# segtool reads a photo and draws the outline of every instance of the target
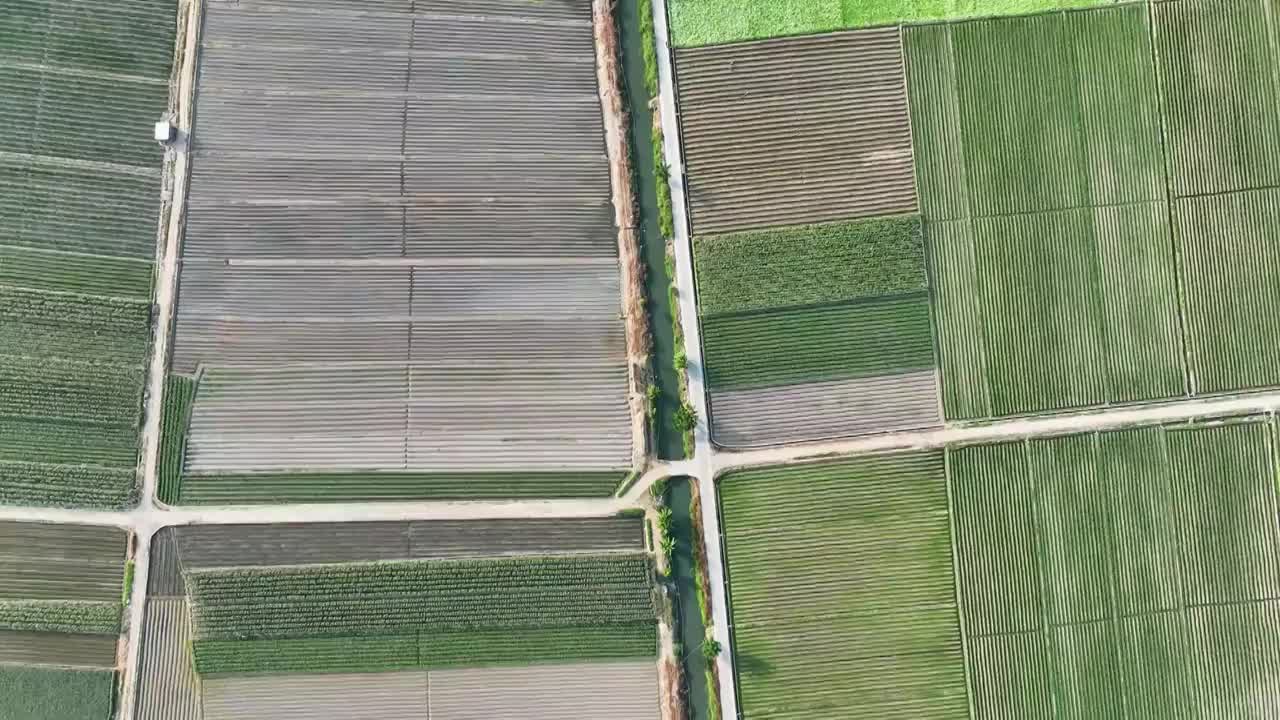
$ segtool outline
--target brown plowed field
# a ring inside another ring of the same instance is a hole
[[[677,50],[679,96],[693,229],[696,235],[910,212],[916,209],[911,138],[899,30],[885,29]]]

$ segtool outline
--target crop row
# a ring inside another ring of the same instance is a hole
[[[740,698],[747,718],[882,717],[940,718],[967,717],[966,683],[952,562],[944,454],[936,451],[864,457],[851,460],[759,468],[729,473],[721,482],[721,500],[730,576],[736,654],[753,660],[739,665]]]
[[[708,382],[713,390],[757,388],[789,383],[810,382],[902,373],[935,367],[935,360],[928,294],[919,293],[812,308],[801,308],[704,319],[703,326]]]
[[[695,241],[695,257],[698,275],[699,308],[704,316],[709,316],[798,305],[817,305],[860,298],[909,293],[927,289],[923,234],[919,216],[912,215],[848,222],[697,237]]]
[[[0,666],[0,716],[17,720],[55,720],[108,718],[111,714],[115,673],[108,670],[77,670],[14,666]]]
[[[53,325],[67,324],[90,328],[97,332],[109,332],[147,340],[150,324],[150,304],[127,299],[92,297],[68,293],[38,293],[0,286],[0,317],[10,320]]]
[[[66,324],[62,325],[16,318],[4,318],[0,325],[0,346],[11,352],[17,351],[28,357],[62,358],[104,362],[133,366],[142,366],[146,356],[147,338],[139,333],[126,333],[104,332],[89,325]]]
[[[91,256],[19,247],[0,247],[0,285],[38,291],[66,292],[87,295],[127,298],[146,302],[150,300],[153,269],[153,262],[125,258],[96,255]]]
[[[145,128],[149,119],[164,111],[168,98],[167,83],[160,81],[143,81],[119,78],[104,79],[80,75],[58,75],[8,67],[0,62],[0,122],[5,123],[6,133],[0,139],[0,150],[97,162],[142,166],[159,163],[164,151],[138,128]],[[84,112],[85,107],[93,107],[93,113]]]
[[[80,601],[0,600],[0,629],[28,631],[92,634],[114,634],[119,632],[122,609],[120,603]]]
[[[52,164],[8,163],[0,158],[0,226],[5,244],[37,249],[150,260],[154,254],[160,192],[158,171],[154,176],[108,173]]]
[[[168,79],[171,65],[176,6],[164,0],[120,0],[110,3],[68,3],[55,0],[28,0],[17,10],[0,16],[0,36],[6,39],[0,46],[0,61],[27,63],[76,68],[88,71],[147,76],[156,79]]]
[[[0,460],[58,464],[83,464],[122,468],[135,467],[138,449],[138,433],[132,426],[117,427],[70,421],[44,421],[13,418],[0,416]]]
[[[203,674],[269,672],[273,673],[331,671],[368,672],[410,668],[474,667],[496,665],[651,657],[656,648],[656,625],[650,622],[596,627],[576,626],[511,630],[474,629],[461,632],[440,632],[424,631],[412,634],[359,637],[336,637],[246,641],[198,640],[192,645],[196,670]]]
[[[158,467],[157,496],[160,501],[171,504],[178,503],[188,429],[197,385],[195,378],[171,373],[167,378],[163,398],[163,414],[161,420],[161,434]]]
[[[612,555],[548,556],[543,557],[414,561],[328,565],[311,567],[241,568],[188,573],[197,600],[218,600],[271,597],[283,599],[302,599],[314,597],[318,593],[331,592],[337,595],[380,595],[387,592],[416,592],[434,589],[438,586],[482,587],[516,581],[529,586],[553,586],[568,582],[585,582],[603,578],[625,581],[643,578],[648,569],[647,558],[641,554]]]
[[[62,507],[86,507],[118,509],[132,505],[137,496],[136,471],[133,467],[112,467],[15,461],[0,461],[0,504],[19,505],[44,505]]]
[[[186,579],[192,602],[194,622],[199,639],[261,639],[334,635],[395,634],[425,626],[446,629],[587,625],[598,626],[653,620],[648,587],[648,561],[646,555],[614,555],[602,556],[525,557],[478,560],[412,561],[258,570],[218,570],[187,573]]]
[[[145,372],[139,367],[132,367],[61,361],[47,358],[14,357],[0,355],[0,412],[11,415],[73,419],[112,425],[135,426],[138,421]]]

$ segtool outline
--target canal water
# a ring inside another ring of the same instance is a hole
[[[644,80],[645,72],[638,0],[619,0],[616,11],[620,33],[625,89],[631,123],[630,140],[639,206],[641,249],[646,271],[647,306],[653,339],[655,380],[658,391],[656,427],[656,451],[660,459],[680,459],[684,457],[682,437],[675,427],[675,414],[680,405],[679,380],[674,363],[675,344],[672,309],[668,289],[672,279],[667,272],[665,260],[665,241],[659,230],[656,169],[654,164],[652,131],[653,115],[649,106],[650,99]]]

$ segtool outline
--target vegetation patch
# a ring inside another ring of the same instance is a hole
[[[1271,3],[1255,0],[1226,3],[1197,0],[1173,4],[1157,3],[1152,6],[1157,42],[1155,57],[1162,84],[1161,103],[1169,142],[1170,192],[1181,197],[1273,187],[1280,183],[1280,148],[1271,140],[1280,134],[1280,93],[1273,79],[1280,64],[1280,50],[1272,39],[1276,13]]]
[[[87,507],[120,509],[135,504],[137,497],[136,469],[132,467],[105,467],[88,465],[60,464],[19,461],[0,461],[0,503],[12,505],[43,505],[61,507]]]
[[[1177,280],[1164,203],[984,218],[968,222],[930,223],[930,248],[933,258],[946,413],[953,418],[1016,414],[1182,395],[1185,385],[1177,299]]]
[[[385,669],[411,666],[448,667],[651,656],[656,651],[656,621],[650,598],[648,556],[640,555],[583,555],[439,561],[403,561],[302,567],[200,571],[186,574],[196,632],[195,652],[198,671],[212,673],[296,670]]]
[[[922,293],[810,308],[798,308],[703,319],[703,331],[708,383],[713,390],[740,389],[908,372],[935,366],[928,295]]]
[[[908,293],[927,289],[923,234],[919,217],[915,215],[697,237],[695,244],[700,308],[705,317],[788,306],[817,305],[859,298]]]
[[[57,600],[0,600],[0,628],[10,630],[86,634],[118,634],[120,629],[121,604],[113,602],[69,601]]]
[[[0,666],[0,717],[15,720],[79,720],[107,718],[111,715],[115,673],[110,671],[68,670],[13,666]]]
[[[168,504],[175,504],[179,500],[187,437],[197,385],[197,378],[170,373],[167,377],[164,391],[158,467],[157,494],[159,501]]]
[[[149,303],[154,268],[152,261],[76,254],[40,249],[0,246],[0,285],[29,290],[127,298]]]
[[[941,451],[859,458],[847,461],[733,471],[720,481],[741,707],[745,717],[806,718],[825,717],[968,717],[964,659],[954,583],[944,459]]]
[[[975,706],[982,716],[1032,716],[1045,706],[1070,707],[1087,717],[1107,715],[1122,703],[1140,714],[1180,717],[1199,712],[1229,712],[1267,677],[1280,652],[1273,639],[1280,624],[1280,534],[1274,521],[1275,424],[1270,421],[1159,427],[962,448],[949,452],[961,602],[968,637]],[[1049,682],[1050,673],[1064,673],[1068,681]]]
[[[904,35],[920,204],[926,221],[1165,200],[1159,107],[1147,8],[1139,3],[1086,12],[910,27]],[[1079,63],[1079,56],[1114,58],[1110,63]]]
[[[1217,392],[1280,385],[1280,357],[1272,350],[1280,345],[1280,268],[1275,255],[1276,228],[1280,227],[1280,192],[1273,189],[1176,200],[1173,212],[1174,237],[1182,271],[1183,309],[1186,333],[1188,365],[1194,392]]]

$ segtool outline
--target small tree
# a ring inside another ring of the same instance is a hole
[[[701,646],[703,657],[709,662],[713,661],[721,652],[721,644],[713,638],[708,637],[704,639]]]
[[[693,408],[688,404],[684,402],[676,411],[674,418],[674,423],[677,430],[682,433],[688,432],[696,426],[697,416]]]
[[[676,547],[676,540],[671,536],[666,534],[661,541],[660,548],[667,563],[669,566]]]
[[[658,525],[663,535],[665,536],[669,535],[671,530],[673,513],[671,507],[663,507],[658,510],[657,515]]]

